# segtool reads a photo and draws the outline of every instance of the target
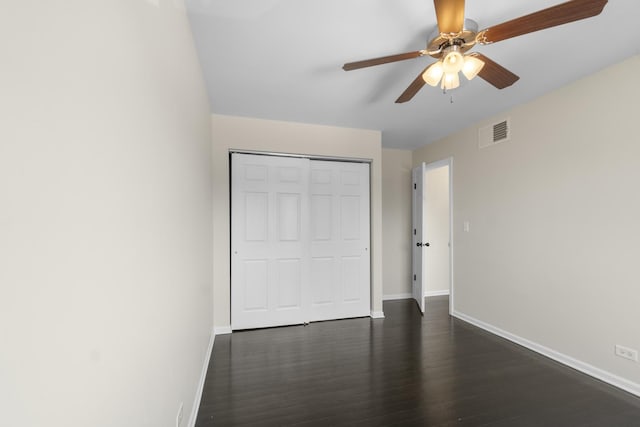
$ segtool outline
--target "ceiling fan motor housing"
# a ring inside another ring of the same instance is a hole
[[[449,35],[441,34],[437,28],[430,35],[426,51],[431,52],[430,55],[435,58],[440,58],[446,54],[449,47],[454,46],[459,46],[460,52],[464,54],[464,53],[472,48],[476,43],[476,37],[478,30],[478,24],[473,20],[469,19],[465,19],[465,24],[463,29],[460,33],[453,35]]]

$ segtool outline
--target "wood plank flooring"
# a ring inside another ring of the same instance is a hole
[[[367,318],[314,323],[310,325],[240,332],[216,337],[212,358],[208,371],[196,426],[500,426],[625,427],[640,426],[640,399],[451,317],[448,313],[448,296],[427,299],[427,314],[422,317],[411,300],[384,302],[385,319],[374,320]]]

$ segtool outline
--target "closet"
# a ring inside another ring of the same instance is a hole
[[[366,316],[370,315],[370,221],[369,164],[362,162],[333,161],[286,156],[231,153],[231,298],[232,330],[299,324],[315,321]]]

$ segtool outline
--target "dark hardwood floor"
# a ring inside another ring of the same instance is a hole
[[[196,425],[200,427],[213,426],[528,426],[596,427],[640,426],[640,399],[453,318],[448,317],[448,297],[428,298],[427,313],[423,319],[411,300],[384,302],[385,319],[373,320],[367,318],[316,323],[309,325],[240,332],[216,337]]]

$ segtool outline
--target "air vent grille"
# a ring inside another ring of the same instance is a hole
[[[508,138],[508,124],[506,120],[501,122],[494,125],[493,126],[493,142],[498,142],[504,140]]]
[[[510,119],[505,119],[491,125],[483,127],[479,129],[479,138],[478,145],[480,149],[484,148],[510,140]]]

